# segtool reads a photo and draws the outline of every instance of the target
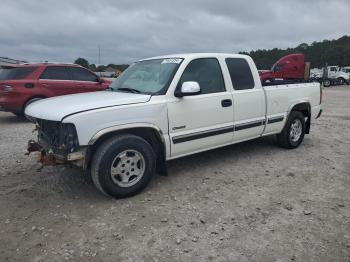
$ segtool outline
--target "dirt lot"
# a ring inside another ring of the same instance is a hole
[[[48,167],[39,172],[34,156],[24,156],[27,139],[34,137],[32,124],[6,113],[0,113],[0,261],[8,261],[210,261],[350,261],[350,86],[326,89],[324,93],[324,115],[312,124],[312,132],[297,150],[286,150],[276,147],[274,137],[260,139],[169,162],[169,177],[157,176],[143,193],[130,199],[118,200],[106,198],[85,181],[83,174],[79,170],[60,167]]]

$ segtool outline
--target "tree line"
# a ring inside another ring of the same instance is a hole
[[[294,53],[303,53],[307,62],[311,62],[311,68],[320,68],[326,65],[350,66],[350,36],[344,36],[340,38],[335,40],[324,40],[320,42],[316,42],[316,41],[309,45],[307,43],[303,43],[294,48],[280,49],[276,48],[268,50],[262,49],[257,50],[248,52],[240,52],[240,54],[246,54],[252,57],[256,64],[258,69],[270,69],[271,67],[277,60],[286,55]]]
[[[276,48],[267,50],[265,49],[261,49],[248,52],[238,52],[241,54],[246,54],[252,57],[256,64],[258,69],[270,69],[271,67],[277,60],[286,55],[294,53],[304,53],[307,62],[311,62],[311,68],[321,68],[327,64],[329,65],[350,66],[350,36],[344,36],[335,40],[325,40],[318,42],[315,41],[311,44],[303,43],[294,48],[280,49]],[[84,58],[77,58],[74,63],[78,64],[84,67],[91,69],[92,71],[101,72],[105,71],[108,67],[123,71],[130,65],[124,64],[119,65],[117,64],[99,65],[91,64]]]
[[[108,68],[112,68],[116,70],[124,71],[125,69],[129,67],[129,65],[125,64],[116,64],[100,65],[96,66],[95,64],[90,64],[87,59],[79,57],[74,62],[74,64],[77,64],[89,69],[95,72],[103,72]]]

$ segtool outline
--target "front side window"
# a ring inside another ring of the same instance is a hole
[[[167,58],[165,59],[160,59],[148,60],[140,61],[134,64],[127,69],[114,81],[110,87],[112,91],[123,92],[139,93],[155,95],[160,95],[165,94],[171,82],[173,77],[182,61],[182,59],[178,58]]]
[[[69,67],[69,70],[71,75],[71,79],[74,80],[79,81],[83,81],[98,82],[98,78],[96,75],[89,71],[83,68],[79,67]]]
[[[36,67],[7,67],[0,70],[0,80],[16,80],[23,79],[30,75],[32,73],[38,68]]]
[[[42,74],[40,78],[40,79],[59,80],[70,80],[70,79],[67,68],[64,66],[48,66]]]
[[[239,90],[252,89],[255,87],[254,81],[249,65],[245,59],[239,58],[227,58],[226,61],[233,87],[235,90]]]
[[[278,72],[282,71],[283,67],[283,65],[282,64],[278,64],[276,65],[272,68],[273,73],[274,72]]]
[[[183,82],[192,81],[198,82],[201,89],[201,94],[207,94],[212,93],[223,92],[226,90],[220,65],[216,58],[199,58],[201,59],[196,59],[190,62],[184,71],[181,77],[178,88],[180,88]]]

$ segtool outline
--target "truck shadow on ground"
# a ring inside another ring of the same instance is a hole
[[[181,179],[187,182],[180,183],[190,188],[195,188],[198,186],[198,182],[207,177],[214,176],[220,173],[226,173],[227,177],[237,167],[242,168],[242,161],[247,165],[258,162],[262,162],[265,158],[285,150],[280,148],[277,144],[275,136],[269,136],[232,145],[192,155],[169,161],[167,164],[168,175],[166,177],[158,175],[156,175],[148,187],[143,191],[148,193],[165,192],[161,187],[165,187],[168,190],[174,190],[174,195],[178,189],[173,189],[174,183],[178,184]],[[262,170],[257,170],[258,173]]]
[[[207,151],[200,153],[173,160],[168,162],[168,175],[171,176],[175,175],[180,176],[182,175],[183,171],[187,171],[200,166],[201,169],[205,169],[219,165],[223,162],[227,163],[230,162],[234,165],[240,158],[254,158],[255,155],[265,154],[269,150],[280,150],[277,144],[276,140],[274,136],[270,136],[268,137],[264,137],[232,145],[231,145],[216,149]]]
[[[143,198],[146,194],[157,194],[164,191],[159,187],[172,188],[171,184],[178,179],[186,179],[186,183],[190,187],[195,186],[196,180],[203,175],[203,179],[207,175],[212,173],[216,170],[222,169],[222,165],[234,167],[242,159],[247,160],[249,157],[253,162],[255,157],[264,154],[268,151],[273,154],[281,149],[276,144],[275,136],[260,138],[216,149],[177,159],[168,162],[168,175],[166,177],[156,174],[151,182],[146,189],[135,197],[139,197]],[[41,178],[39,184],[38,192],[32,195],[33,198],[42,197],[41,189],[46,188],[44,191],[47,196],[58,194],[63,198],[73,199],[78,196],[81,199],[90,203],[104,202],[108,199],[112,199],[100,193],[92,184],[88,177],[88,173],[84,172],[77,168],[57,167],[48,167],[43,169],[40,173]],[[82,201],[77,199],[76,201]]]

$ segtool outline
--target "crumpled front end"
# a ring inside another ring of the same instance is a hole
[[[41,162],[43,166],[49,165],[68,164],[72,164],[83,167],[86,149],[79,146],[79,142],[75,126],[71,123],[64,123],[56,121],[39,119],[35,119],[36,125],[36,130],[38,133],[38,137],[37,141],[31,140],[28,143],[28,155],[32,152],[39,152],[39,162]]]

